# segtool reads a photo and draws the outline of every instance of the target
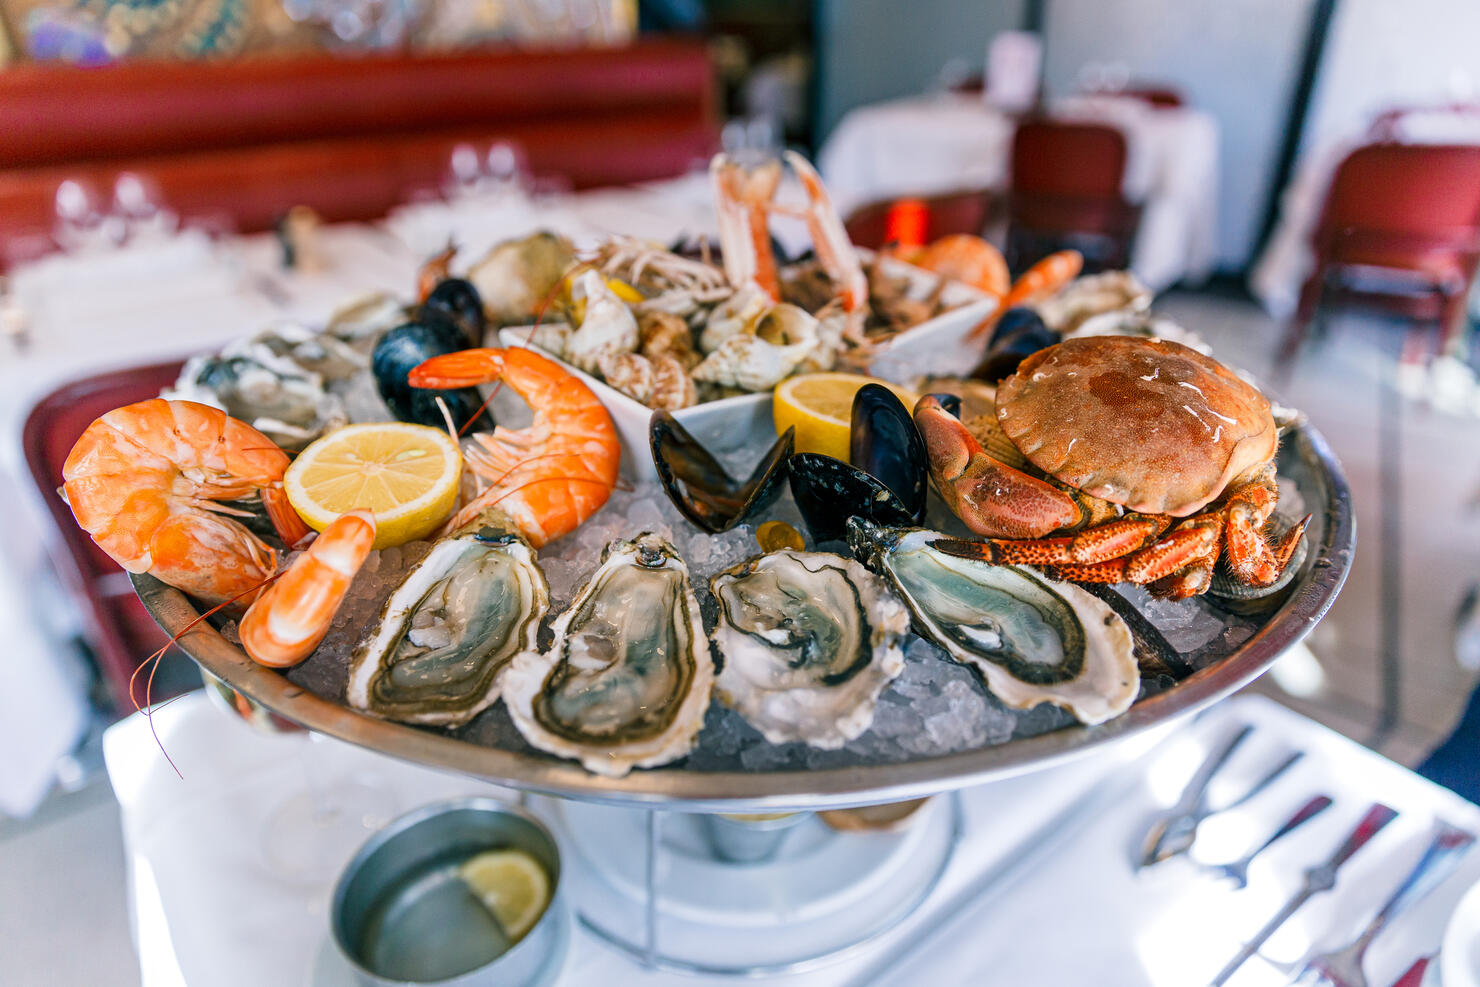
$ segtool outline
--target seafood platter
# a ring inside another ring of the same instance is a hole
[[[1345,578],[1355,540],[1345,479],[1319,433],[1214,357],[1196,333],[1151,312],[1151,294],[1123,271],[1081,276],[1077,253],[1053,254],[1012,281],[998,252],[975,236],[866,256],[852,247],[813,168],[798,156],[747,167],[721,154],[712,164],[719,242],[674,248],[616,237],[581,252],[550,232],[512,239],[463,267],[450,249],[419,272],[414,302],[378,297],[349,304],[321,328],[279,326],[187,364],[172,391],[99,417],[67,458],[61,494],[98,545],[131,573],[143,602],[180,648],[242,698],[306,727],[384,752],[535,791],[614,803],[729,811],[854,805],[920,796],[1039,767],[1190,714],[1253,679],[1324,614]],[[791,263],[774,255],[768,226],[778,215],[808,224],[813,256]],[[784,169],[806,192],[800,207],[776,199]]]

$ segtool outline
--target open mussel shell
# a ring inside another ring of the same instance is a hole
[[[897,497],[906,511],[917,519],[922,517],[926,504],[929,463],[925,444],[914,423],[911,413],[893,392],[880,384],[867,384],[856,392],[852,406],[850,444],[850,460],[852,465],[880,481]]]
[[[709,533],[721,533],[748,519],[771,504],[780,494],[794,446],[794,432],[790,427],[778,438],[744,482],[735,481],[706,448],[667,411],[657,409],[650,418],[649,435],[654,464],[663,488],[677,508],[691,522]]]
[[[464,333],[465,347],[474,347],[482,345],[486,324],[482,300],[475,286],[464,278],[449,277],[438,282],[422,304],[423,312],[433,314],[457,326]]]
[[[793,498],[816,543],[839,541],[845,537],[848,519],[860,517],[881,525],[902,526],[917,524],[920,520],[889,487],[872,475],[832,457],[816,453],[800,453],[790,458],[788,473]]]
[[[1030,355],[1060,341],[1059,334],[1048,328],[1035,310],[1028,308],[1021,307],[1008,310],[999,321],[987,346],[983,359],[969,376],[995,384],[1015,372],[1019,364]]]
[[[480,410],[485,402],[476,388],[445,390],[414,388],[407,382],[410,371],[429,358],[468,349],[466,338],[461,328],[434,314],[425,312],[415,321],[409,322],[387,332],[376,346],[371,358],[371,370],[382,398],[398,420],[440,428],[446,428],[446,421],[438,404],[439,396],[447,407],[456,429],[463,430],[472,422],[475,431],[492,431],[493,423],[486,410]]]

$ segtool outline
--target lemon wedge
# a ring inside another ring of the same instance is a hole
[[[459,875],[497,920],[511,940],[517,943],[534,925],[547,907],[550,897],[549,878],[543,867],[527,853],[519,850],[493,850],[480,853],[460,866]]]
[[[320,532],[347,510],[366,507],[375,514],[377,532],[373,548],[378,550],[426,537],[449,516],[457,500],[462,463],[457,445],[446,433],[430,427],[406,423],[373,423],[346,426],[318,439],[301,452],[284,474],[284,490],[292,506],[309,526]]]
[[[849,459],[851,412],[854,395],[863,386],[870,383],[881,384],[896,394],[908,410],[913,411],[917,396],[893,383],[862,375],[842,373],[815,373],[789,377],[777,386],[773,395],[773,419],[778,435],[788,427],[795,427],[795,451],[821,453],[845,461]]]

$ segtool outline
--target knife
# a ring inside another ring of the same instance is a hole
[[[1210,987],[1221,987],[1304,903],[1316,894],[1334,888],[1338,870],[1347,860],[1398,815],[1397,811],[1381,803],[1374,803],[1355,828],[1327,861],[1306,871],[1303,885],[1278,913],[1246,944],[1239,951],[1211,982]]]

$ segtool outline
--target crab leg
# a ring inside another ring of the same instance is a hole
[[[1277,581],[1293,554],[1306,525],[1310,519],[1309,515],[1289,530],[1275,545],[1271,545],[1263,533],[1278,501],[1278,489],[1275,481],[1273,464],[1267,464],[1230,493],[1227,502],[1227,519],[1225,535],[1228,565],[1237,578],[1254,586],[1267,586]]]
[[[868,280],[842,222],[818,173],[806,159],[794,151],[785,150],[782,157],[796,174],[807,194],[808,204],[805,218],[818,261],[836,287],[847,319],[845,337],[855,342],[862,342],[868,302]]]
[[[781,298],[775,258],[770,245],[768,214],[782,174],[780,163],[773,160],[749,171],[725,154],[718,154],[711,160],[710,174],[716,205],[722,259],[727,280],[736,290],[753,282],[777,302]]]
[[[1183,521],[1177,528],[1148,547],[1128,549],[1126,554],[1113,557],[1100,556],[1098,561],[1074,561],[1074,544],[1078,536],[1021,541],[937,539],[932,546],[945,553],[995,564],[1022,564],[1045,566],[1058,578],[1076,582],[1101,583],[1133,582],[1143,584],[1163,579],[1204,560],[1217,560],[1223,517],[1219,512],[1195,516]],[[1134,524],[1122,526],[1117,521],[1102,527],[1119,528],[1122,545],[1129,539],[1136,523],[1140,524],[1141,537],[1129,544],[1140,546],[1165,529],[1165,519],[1153,517],[1127,519]]]

